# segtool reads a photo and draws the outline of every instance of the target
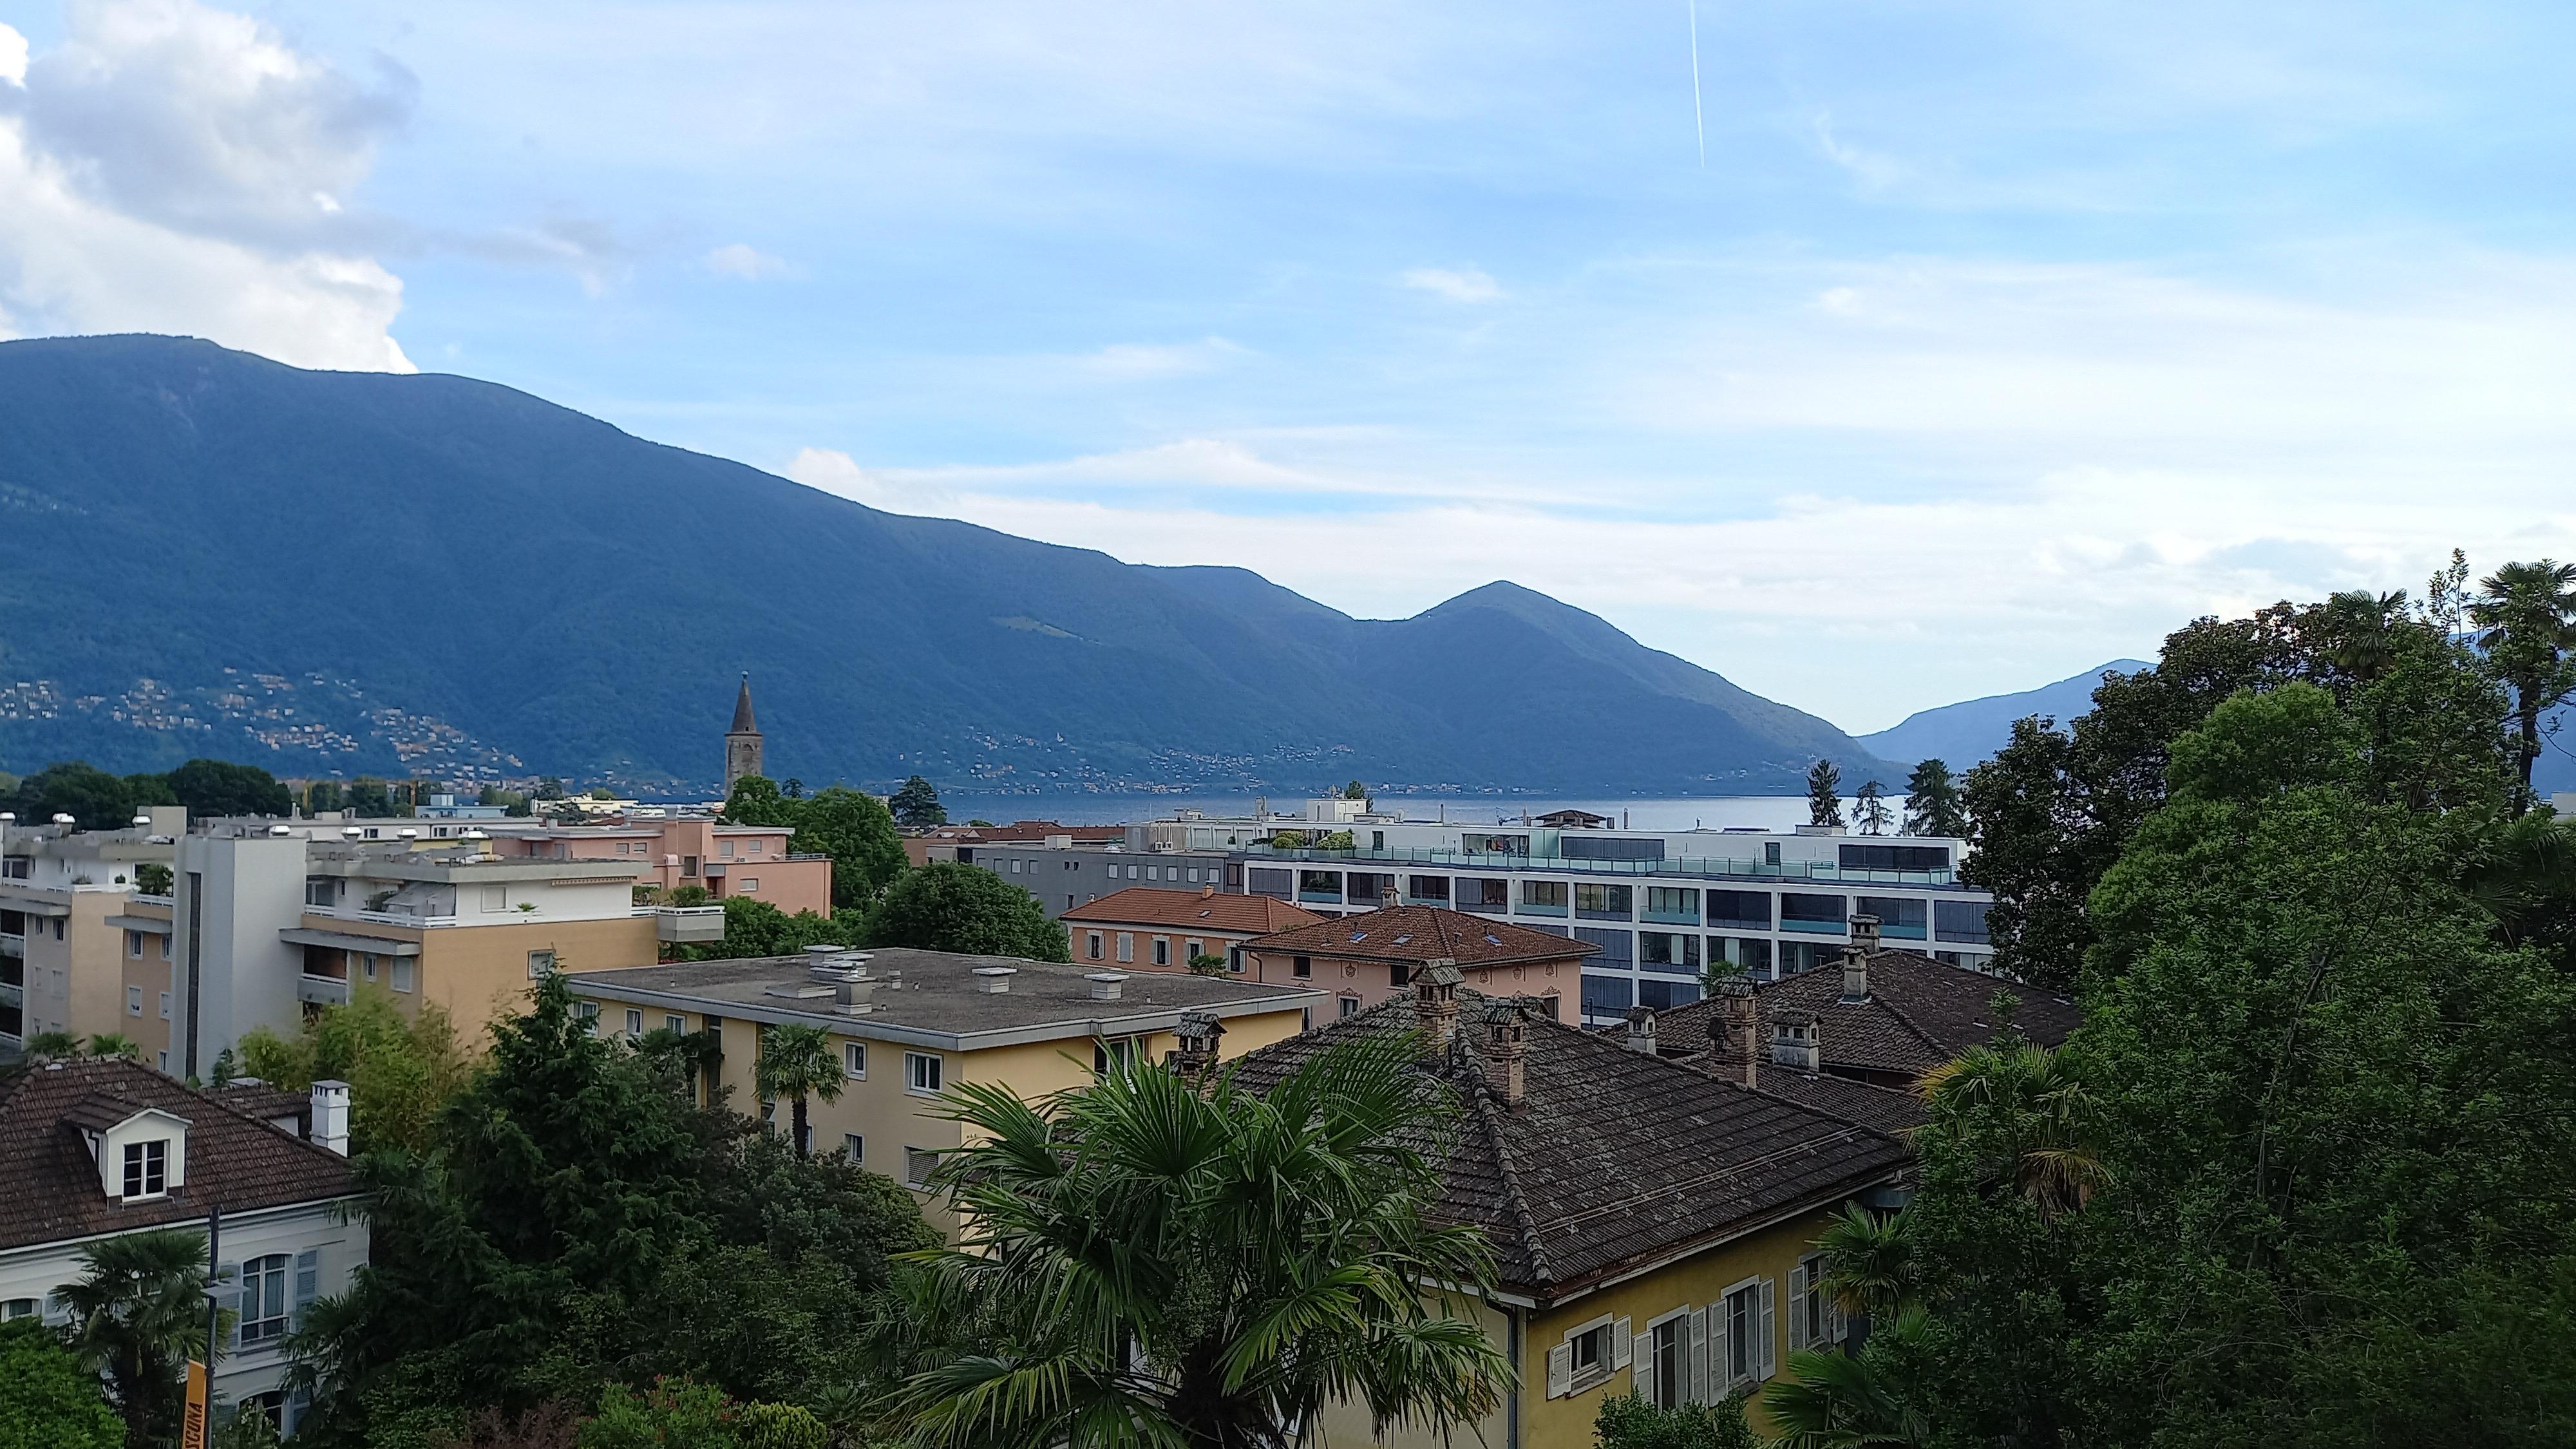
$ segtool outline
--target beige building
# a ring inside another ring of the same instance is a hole
[[[1165,1062],[1189,1033],[1224,1059],[1285,1040],[1304,1030],[1326,998],[1316,991],[1203,977],[1132,974],[1024,960],[905,949],[850,952],[819,948],[802,956],[677,963],[574,975],[567,982],[605,1031],[634,1038],[657,1029],[711,1033],[720,1051],[712,1075],[738,1110],[770,1118],[785,1130],[790,1104],[760,1102],[753,1085],[764,1029],[779,1024],[819,1025],[830,1033],[845,1073],[838,1101],[809,1100],[809,1127],[816,1150],[845,1149],[861,1164],[913,1187],[933,1222],[947,1229],[954,1223],[922,1187],[940,1152],[963,1144],[962,1127],[940,1115],[942,1092],[965,1082],[1000,1083],[1026,1101],[1082,1084],[1114,1062]]]
[[[167,865],[173,854],[171,836],[185,827],[177,807],[158,807],[135,828],[113,832],[80,832],[54,825],[32,828],[10,824],[0,842],[0,1050],[13,1049],[39,1033],[62,1030],[83,1038],[116,1033],[136,1041],[146,1063],[159,1065],[168,1044],[167,957],[161,944],[129,935],[126,927],[168,900],[142,894],[141,867]]]
[[[1496,1257],[1498,1283],[1490,1296],[1460,1305],[1517,1369],[1520,1385],[1486,1421],[1451,1436],[1398,1428],[1375,1439],[1365,1409],[1342,1404],[1325,1412],[1326,1438],[1335,1445],[1389,1444],[1418,1449],[1479,1440],[1492,1449],[1587,1449],[1604,1399],[1631,1393],[1664,1406],[1714,1402],[1779,1374],[1790,1350],[1839,1346],[1845,1327],[1821,1287],[1817,1238],[1843,1203],[1887,1201],[1908,1157],[1898,1139],[1853,1120],[1659,1056],[1650,1013],[1629,1032],[1593,1032],[1552,1020],[1541,1002],[1459,991],[1456,967],[1419,971],[1406,993],[1245,1059],[1237,1080],[1267,1086],[1354,1033],[1423,1033],[1422,1074],[1456,1092],[1464,1121],[1440,1146],[1447,1189],[1433,1216],[1482,1229]]]
[[[1320,923],[1325,917],[1267,897],[1222,894],[1210,883],[1194,891],[1141,886],[1119,890],[1059,914],[1069,932],[1074,958],[1082,964],[1116,970],[1189,971],[1193,958],[1204,955],[1222,958],[1227,973],[1243,979],[1285,981],[1285,971],[1271,977],[1240,949],[1246,941],[1298,926]]]

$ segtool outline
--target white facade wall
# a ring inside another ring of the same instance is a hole
[[[291,1035],[303,1015],[296,988],[303,969],[301,948],[282,942],[279,932],[302,925],[306,874],[306,841],[298,837],[223,837],[199,835],[181,841],[177,860],[172,945],[173,1023],[173,1075],[203,1076],[220,1050],[257,1024]]]

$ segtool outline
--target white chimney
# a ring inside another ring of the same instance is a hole
[[[1626,1045],[1630,1050],[1647,1054],[1656,1054],[1658,1050],[1656,1015],[1652,1008],[1637,1005],[1628,1012],[1626,1024]]]
[[[1105,1001],[1122,999],[1125,974],[1114,972],[1087,973],[1090,999]]]
[[[310,1096],[311,1116],[309,1141],[345,1157],[349,1151],[350,1085],[344,1081],[320,1080],[312,1084]]]
[[[984,994],[1006,994],[1010,988],[1010,978],[1016,974],[1016,968],[1004,967],[982,967],[973,969],[974,987],[977,992]]]

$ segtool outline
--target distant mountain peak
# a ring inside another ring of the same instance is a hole
[[[2154,668],[2150,662],[2121,658],[2034,689],[1979,698],[1916,712],[1892,728],[1858,738],[1860,742],[1885,758],[1911,763],[1938,757],[1957,771],[1986,760],[2009,740],[2013,723],[2031,715],[2052,717],[2062,724],[2091,709],[2091,697],[2106,672],[2129,673]]]

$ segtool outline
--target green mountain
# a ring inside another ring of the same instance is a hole
[[[752,674],[771,774],[878,786],[916,771],[952,787],[1309,789],[1355,776],[1376,785],[1659,793],[1793,792],[1813,757],[1834,757],[1850,779],[1889,768],[1839,730],[1634,641],[1598,618],[1511,584],[1489,584],[1406,621],[1357,621],[1237,568],[1146,568],[957,522],[890,515],[728,461],[655,444],[514,390],[461,377],[307,372],[190,339],[126,336],[0,343],[0,767],[21,772],[63,756],[130,771],[206,754],[259,763],[283,775],[411,772],[463,782],[545,773],[683,790],[712,785],[739,673]]]

